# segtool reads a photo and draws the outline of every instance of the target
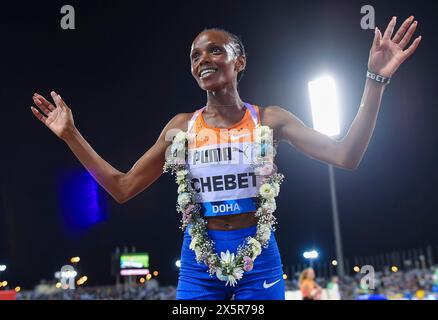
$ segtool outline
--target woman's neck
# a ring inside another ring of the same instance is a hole
[[[224,88],[218,91],[207,91],[207,99],[206,112],[208,113],[220,115],[225,117],[231,114],[236,114],[236,112],[240,111],[244,108],[244,104],[239,95],[236,88]]]

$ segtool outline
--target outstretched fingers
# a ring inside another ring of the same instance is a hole
[[[375,33],[373,42],[372,47],[375,48],[379,48],[380,46],[381,39],[381,35],[380,31],[376,26],[375,29]]]
[[[42,96],[36,93],[33,96],[33,101],[44,114],[45,116],[49,116],[50,113],[54,110],[55,110],[55,107],[50,103]]]
[[[47,125],[47,118],[40,113],[37,109],[32,106],[31,105],[31,109],[32,113],[36,116],[34,117],[38,118],[43,124]]]
[[[408,49],[404,50],[403,52],[405,55],[405,59],[406,59],[414,53],[418,46],[422,38],[422,36],[418,36],[413,42]]]
[[[415,17],[411,16],[410,17],[406,19],[400,27],[395,35],[392,40],[393,42],[398,43],[400,42],[403,36],[411,24],[413,20],[413,18]]]
[[[33,97],[35,98],[33,98],[34,102],[44,114],[46,116],[48,116],[49,115],[51,111],[42,103],[42,101],[37,98]]]
[[[410,41],[414,33],[417,26],[417,21],[414,21],[411,25],[408,30],[404,35],[402,40],[400,41],[399,45],[401,49],[404,49]]]
[[[389,23],[387,27],[383,36],[384,41],[385,40],[389,40],[391,37],[395,27],[396,23],[396,17],[394,16]]]
[[[51,95],[57,107],[61,108],[61,109],[65,110],[66,106],[64,102],[62,100],[59,94],[57,94],[54,90],[53,92],[52,90]]]

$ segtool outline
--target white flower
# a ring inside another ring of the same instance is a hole
[[[261,253],[261,246],[260,242],[255,239],[256,238],[251,237],[250,238],[247,242],[250,245],[252,245],[252,250],[253,256],[251,257],[254,261],[255,260],[257,256]]]
[[[266,201],[262,204],[262,208],[270,213],[273,213],[276,209],[276,204],[275,199],[271,199],[267,201]]]
[[[175,154],[181,150],[181,147],[182,145],[178,143],[172,143],[171,146],[171,153],[174,157],[175,156],[177,155]]]
[[[180,207],[185,208],[191,201],[191,195],[189,193],[183,192],[185,193],[181,193],[178,197],[178,200],[177,200]]]
[[[202,238],[198,236],[194,235],[196,236],[193,236],[189,247],[192,250],[196,250],[196,247],[202,242]]]
[[[216,275],[219,280],[223,281],[227,281],[228,279],[228,277],[224,275],[223,276],[223,272],[221,268],[218,268],[216,271]]]
[[[226,286],[229,285],[234,287],[237,283],[237,281],[241,279],[243,275],[244,271],[241,267],[235,266],[235,255],[228,250],[225,253],[221,251],[221,262],[222,268],[218,268],[216,271],[216,276],[222,281],[226,281]],[[231,268],[231,272],[227,272],[226,270],[230,270]]]
[[[186,177],[189,173],[189,171],[187,170],[179,170],[178,172],[177,170],[176,177],[176,181],[178,185],[179,185],[184,182]]]
[[[270,184],[266,183],[262,185],[261,186],[259,190],[261,196],[266,199],[272,199],[274,198],[276,193],[275,190]]]
[[[221,252],[221,264],[224,265],[230,265],[234,263],[234,259],[235,257],[234,253],[230,253],[230,251],[228,250],[225,252],[227,253]]]
[[[271,134],[271,129],[267,126],[258,126],[255,130],[255,141],[260,143],[262,141],[270,140]]]
[[[187,133],[183,131],[180,131],[175,137],[173,141],[173,143],[178,144],[185,144],[188,138]]]
[[[260,237],[262,242],[265,242],[269,240],[271,235],[271,230],[269,226],[265,224],[263,224],[259,227],[260,233]]]
[[[186,185],[184,184],[180,184],[177,191],[179,194],[184,192],[187,191]]]
[[[233,270],[232,274],[229,274],[227,278],[226,286],[229,284],[234,287],[237,283],[237,281],[241,279],[243,276],[244,271],[243,270],[241,267],[235,267]]]
[[[201,249],[198,247],[194,249],[197,261],[198,260],[200,260],[200,257],[202,253],[202,249]]]

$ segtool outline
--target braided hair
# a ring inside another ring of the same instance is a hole
[[[230,43],[232,48],[234,52],[237,56],[243,56],[246,58],[247,55],[242,41],[240,37],[224,29],[220,28],[205,28],[201,33],[205,32],[210,31],[222,32],[230,38]],[[241,80],[244,74],[245,68],[238,73],[237,80],[238,84]]]

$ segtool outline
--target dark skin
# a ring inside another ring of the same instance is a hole
[[[172,118],[163,129],[155,144],[139,159],[127,173],[120,172],[99,156],[83,137],[75,126],[71,110],[56,92],[51,92],[55,106],[39,94],[34,93],[33,100],[43,113],[32,107],[33,114],[69,146],[71,150],[97,182],[120,204],[128,201],[146,189],[161,176],[165,158],[165,154],[171,143],[171,139],[165,135],[174,129],[186,131],[193,113],[181,113]],[[380,106],[382,96],[385,86],[367,78],[359,110],[346,136],[341,140],[336,140],[322,134],[307,126],[293,114],[279,106],[268,106],[260,108],[261,123],[273,129],[275,143],[284,141],[311,158],[343,169],[352,170],[357,168],[372,136]],[[207,92],[207,106],[203,113],[204,119],[209,126],[227,129],[244,117],[245,109],[237,89],[237,74],[246,67],[246,57],[236,54],[230,38],[222,32],[209,30],[198,35],[192,45],[190,56],[192,74],[202,90]],[[394,17],[388,25],[383,36],[376,28],[368,63],[369,70],[384,76],[391,77],[402,63],[415,51],[422,39],[418,36],[406,50],[405,48],[410,41],[417,25],[410,16],[392,36],[396,22]],[[252,212],[243,214],[217,217],[209,217],[207,228],[221,230],[245,228],[257,224],[257,219]],[[201,70],[208,67],[216,71],[202,79],[200,74]]]

